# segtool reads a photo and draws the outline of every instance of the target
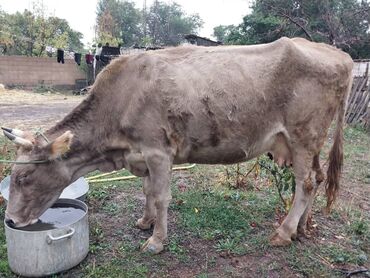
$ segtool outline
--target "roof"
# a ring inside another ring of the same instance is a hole
[[[218,44],[222,44],[223,43],[219,41],[215,41],[208,38],[198,36],[194,34],[187,34],[189,35],[185,35],[185,39],[201,39],[214,43]]]

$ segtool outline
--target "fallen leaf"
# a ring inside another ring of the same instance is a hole
[[[184,201],[180,199],[176,201],[177,205],[181,205],[184,204]]]

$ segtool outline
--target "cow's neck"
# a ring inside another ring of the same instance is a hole
[[[94,119],[95,116],[93,112],[97,109],[97,105],[96,96],[90,95],[84,100],[72,111],[62,120],[55,125],[47,131],[46,130],[46,135],[53,139],[61,135],[65,131],[69,130],[77,137],[81,140],[82,133],[87,131],[94,128],[91,124]]]
[[[98,169],[102,171],[110,171],[123,168],[123,157],[124,149],[117,146],[112,146],[111,139],[107,134],[111,136],[114,134],[114,130],[106,130],[110,126],[100,122],[102,117],[98,117],[105,111],[100,111],[101,107],[97,106],[96,96],[91,95],[79,105],[61,121],[44,134],[52,140],[69,130],[74,135],[71,147],[67,155],[63,160],[70,172],[72,181],[90,172]]]

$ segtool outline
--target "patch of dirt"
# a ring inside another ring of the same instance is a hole
[[[80,96],[73,96],[72,94],[50,93],[44,93],[44,94],[27,91],[11,90],[5,90],[0,93],[0,125],[3,126],[22,129],[37,128],[48,128],[60,120],[82,101],[84,97]]]

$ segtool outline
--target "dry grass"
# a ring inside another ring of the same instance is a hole
[[[22,129],[36,128],[47,128],[60,120],[79,103],[83,100],[83,96],[75,96],[70,93],[37,93],[28,91],[16,90],[6,90],[0,92],[0,126],[4,126]]]
[[[0,91],[0,101],[1,105],[0,106],[5,105],[21,105],[32,104],[61,103],[65,104],[67,102],[78,103],[84,98],[80,96],[74,96],[70,94],[54,93],[36,93],[28,91],[23,90],[19,90],[13,89],[15,90],[4,90]]]

